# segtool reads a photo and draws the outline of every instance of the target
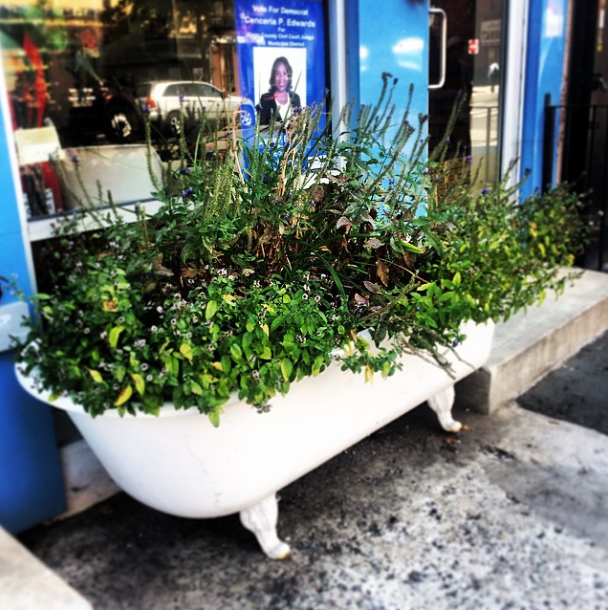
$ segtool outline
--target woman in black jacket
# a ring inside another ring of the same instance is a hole
[[[299,95],[292,91],[292,79],[293,73],[292,68],[286,57],[278,57],[274,62],[272,67],[270,81],[269,79],[270,87],[269,91],[261,96],[260,103],[260,116],[259,120],[261,125],[266,125],[270,123],[272,116],[277,121],[285,121],[294,108],[300,108],[301,104]]]

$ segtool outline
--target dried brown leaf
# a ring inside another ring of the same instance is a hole
[[[389,283],[389,274],[390,270],[388,266],[381,260],[376,260],[376,270],[378,277],[384,286],[388,287]]]

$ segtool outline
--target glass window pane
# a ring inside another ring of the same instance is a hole
[[[149,198],[154,187],[144,179],[135,179],[123,161],[124,155],[145,157],[145,109],[154,123],[154,146],[160,159],[169,154],[168,139],[177,137],[162,120],[168,112],[159,112],[160,101],[150,97],[153,83],[169,81],[205,81],[231,93],[237,90],[234,5],[233,0],[202,2],[191,0],[91,0],[73,6],[62,0],[7,0],[0,16],[0,34],[13,128],[29,133],[20,137],[19,156],[22,186],[29,216],[39,218],[72,209],[77,198],[67,191],[69,175],[77,158],[81,171],[88,175],[103,165],[104,173],[99,176],[104,194],[96,203],[107,203],[108,176],[113,173],[113,188],[122,181],[140,186],[139,196],[132,190],[112,193],[113,200],[118,204]],[[170,85],[165,92],[165,98],[187,93],[180,85]],[[49,152],[58,151],[58,167],[47,162]],[[103,159],[98,166],[88,166],[96,159]],[[35,150],[45,153],[36,159]],[[199,90],[189,95],[202,96]],[[94,185],[95,198],[99,189]]]
[[[501,75],[504,71],[504,62],[501,56],[501,41],[503,37],[503,0],[435,0],[432,5],[445,11],[447,18],[447,38],[445,83],[441,88],[429,91],[429,127],[431,148],[441,143],[447,129],[451,127],[448,156],[452,158],[457,157],[476,168],[480,165],[479,186],[499,181],[500,164],[499,153]],[[431,22],[431,35],[429,77],[434,84],[439,81],[441,44],[439,19],[432,17]],[[452,117],[452,111],[459,104],[459,111]]]

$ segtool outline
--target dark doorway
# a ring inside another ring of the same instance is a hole
[[[573,184],[580,193],[585,193],[586,209],[591,229],[591,239],[580,265],[588,268],[606,270],[608,262],[608,243],[605,217],[608,212],[608,38],[604,20],[606,0],[590,0],[586,2],[573,2],[570,35],[570,46],[566,108],[560,107],[564,122],[564,136],[561,169],[561,180]]]

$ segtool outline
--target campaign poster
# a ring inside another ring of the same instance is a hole
[[[258,122],[267,122],[270,106],[275,113],[287,113],[294,107],[303,107],[323,102],[326,90],[325,69],[326,64],[325,49],[325,14],[322,0],[235,0],[238,61],[241,87],[241,95],[252,100],[257,109]],[[284,92],[286,87],[288,91],[288,98]],[[286,108],[284,99],[289,100]]]

